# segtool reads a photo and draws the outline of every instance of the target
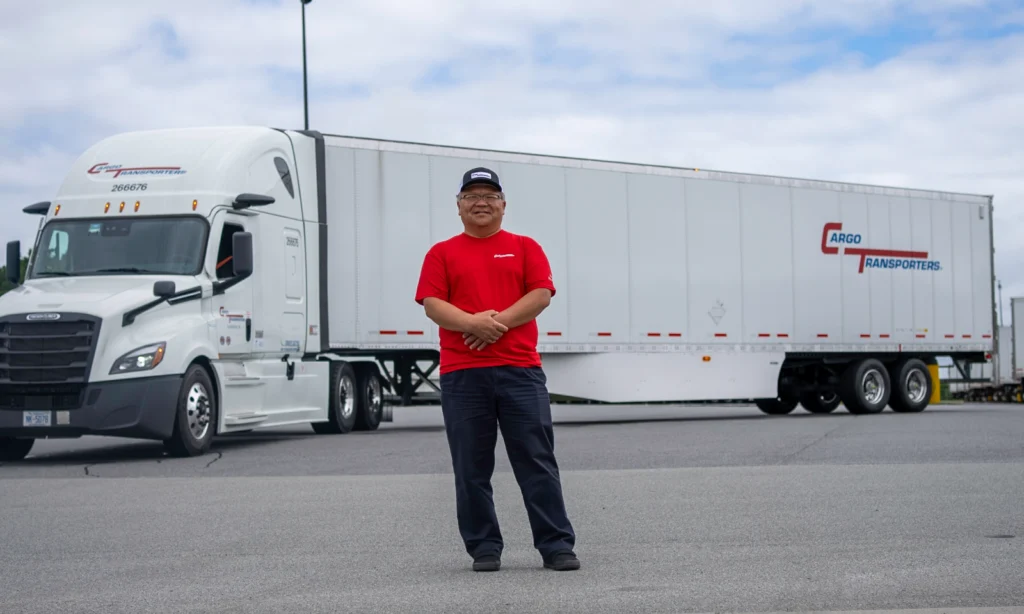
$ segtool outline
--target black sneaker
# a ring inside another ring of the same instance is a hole
[[[473,564],[473,570],[479,572],[499,571],[501,563],[499,556],[492,554],[486,554],[475,558]]]
[[[558,571],[577,570],[580,568],[580,561],[573,552],[558,552],[544,562],[544,567]]]

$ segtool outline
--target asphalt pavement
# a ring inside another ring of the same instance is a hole
[[[317,437],[308,426],[227,437],[203,458],[166,458],[157,443],[92,438],[39,442],[28,460],[0,466],[0,612],[404,612],[761,612],[806,611],[1024,612],[1024,405],[948,405],[914,415],[853,416],[848,414],[768,416],[746,406],[556,407],[556,446],[569,512],[576,529],[582,570],[562,573],[544,570],[533,547],[522,501],[499,437],[494,487],[506,548],[500,573],[475,574],[457,536],[450,460],[437,407],[396,408],[395,421],[376,432]]]

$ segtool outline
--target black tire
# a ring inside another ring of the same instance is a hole
[[[905,359],[893,366],[890,377],[894,383],[894,388],[889,404],[893,411],[899,413],[916,413],[924,411],[929,404],[933,390],[932,378],[927,366],[921,359]]]
[[[353,368],[349,363],[331,362],[331,370],[328,421],[312,424],[314,431],[318,434],[344,434],[353,431],[358,413],[357,379]]]
[[[30,452],[34,445],[35,439],[31,438],[0,437],[0,461],[7,462],[11,462],[23,460]]]
[[[797,407],[797,401],[784,399],[757,399],[755,402],[756,406],[764,413],[770,415],[785,415],[790,413]]]
[[[814,391],[802,395],[800,403],[807,412],[814,414],[827,414],[832,412],[839,407],[841,400],[838,394],[834,391],[830,391],[822,393]]]
[[[173,457],[190,457],[204,455],[209,449],[216,433],[218,417],[217,397],[211,377],[205,368],[194,363],[186,372],[178,397],[173,429],[171,437],[164,441],[165,450]]]
[[[358,431],[372,431],[377,430],[383,418],[384,410],[383,387],[380,375],[372,364],[356,364],[357,382],[358,386],[356,419],[354,429]]]
[[[855,415],[876,414],[882,412],[888,404],[891,394],[891,382],[888,371],[878,359],[868,358],[853,362],[845,370],[842,376],[839,391],[840,398],[850,413]]]

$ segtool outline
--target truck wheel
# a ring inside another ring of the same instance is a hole
[[[313,430],[319,434],[343,434],[352,431],[356,422],[357,386],[355,373],[352,366],[347,363],[331,362],[331,369],[328,422],[313,423]]]
[[[35,440],[34,438],[24,438],[0,437],[0,461],[9,462],[23,460],[33,448]]]
[[[770,415],[783,415],[791,413],[796,407],[798,403],[794,400],[774,399],[759,399],[755,401],[756,406],[764,413]]]
[[[355,424],[355,430],[362,431],[372,431],[378,429],[383,417],[383,398],[381,378],[373,367],[369,365],[364,365],[358,371],[357,378],[359,387],[358,392],[358,405],[357,418]]]
[[[898,362],[892,369],[891,378],[895,383],[894,390],[889,403],[894,412],[903,413],[914,413],[923,411],[928,406],[932,393],[933,385],[929,371],[925,363],[918,359],[909,359]]]
[[[842,375],[839,393],[840,398],[850,413],[858,415],[879,413],[883,411],[890,399],[890,379],[887,369],[878,359],[868,358],[851,363]]]
[[[217,424],[217,410],[213,384],[207,371],[201,365],[192,365],[186,372],[178,398],[173,430],[170,438],[164,441],[165,448],[170,455],[177,457],[199,456],[206,453],[210,448]]]
[[[832,391],[821,393],[813,392],[802,395],[800,403],[809,413],[816,414],[825,414],[833,412],[840,404],[840,397],[836,392]]]

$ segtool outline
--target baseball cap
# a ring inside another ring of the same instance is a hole
[[[473,184],[485,184],[490,185],[502,192],[502,188],[498,176],[495,172],[487,168],[482,167],[478,167],[469,170],[463,175],[462,184],[460,191]]]

